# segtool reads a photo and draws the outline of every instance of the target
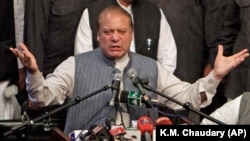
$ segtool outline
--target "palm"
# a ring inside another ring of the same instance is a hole
[[[214,67],[214,71],[216,76],[215,77],[219,79],[223,78],[226,75],[234,68],[238,66],[239,64],[245,60],[245,58],[249,56],[248,50],[246,49],[243,50],[237,53],[232,55],[232,56],[227,57],[223,56],[223,46],[221,45],[218,46],[218,51],[215,62]]]

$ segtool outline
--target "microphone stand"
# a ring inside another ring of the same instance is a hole
[[[198,109],[193,108],[191,104],[189,102],[183,103],[172,98],[166,95],[162,94],[162,93],[157,91],[153,89],[152,88],[152,87],[144,83],[142,83],[143,87],[149,91],[153,92],[163,97],[176,103],[180,105],[186,109],[194,112],[214,122],[221,125],[226,125],[226,124],[206,114],[197,110]]]
[[[12,134],[18,130],[22,130],[23,129],[27,126],[33,125],[34,123],[50,116],[58,112],[68,108],[77,104],[84,100],[85,100],[103,91],[105,91],[111,88],[111,85],[107,85],[102,88],[85,96],[81,98],[82,97],[77,96],[74,101],[69,101],[67,104],[63,105],[62,106],[55,109],[39,117],[34,119],[35,120],[30,120],[26,121],[20,125],[12,127],[11,129],[3,134],[3,137],[6,137]]]

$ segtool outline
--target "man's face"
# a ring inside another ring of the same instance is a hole
[[[114,12],[109,12],[105,14],[99,19],[99,28],[98,32],[97,39],[99,42],[100,47],[103,53],[109,58],[114,59],[118,59],[124,56],[129,50],[130,44],[132,40],[133,36],[133,31],[131,26],[129,17],[126,16],[122,14]]]

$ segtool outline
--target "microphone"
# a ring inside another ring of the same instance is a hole
[[[152,121],[149,117],[145,116],[143,116],[138,119],[137,128],[142,132],[140,133],[144,136],[144,140],[147,141],[152,141],[152,137],[154,126]]]
[[[112,97],[109,103],[110,106],[114,106],[115,101],[117,98],[117,96],[120,90],[120,86],[122,75],[121,76],[121,71],[119,69],[115,68],[114,73],[114,80],[113,78],[111,87],[112,93]]]
[[[90,126],[87,132],[84,133],[86,134],[81,134],[79,138],[80,138],[81,141],[89,140],[88,139],[90,136],[92,131],[96,126],[97,128],[97,125],[93,125],[91,126]]]
[[[80,138],[82,141],[87,140],[105,141],[110,141],[110,136],[107,130],[103,126],[99,125],[93,125],[89,128],[88,132],[83,135],[80,136]]]
[[[125,137],[124,136],[126,133],[125,129],[121,126],[117,126],[114,118],[110,116],[109,116],[105,119],[105,123],[109,130],[109,134],[110,134],[114,141],[117,139],[119,139],[121,141],[126,141]]]
[[[131,106],[136,106],[140,107],[141,106],[141,102],[142,103],[148,104],[143,100],[145,99],[142,99],[142,94],[138,91],[128,91],[130,92],[123,90],[121,93],[120,97],[118,102],[125,103],[126,103]],[[156,107],[168,107],[165,104],[161,103],[156,99],[152,99],[150,98],[149,100],[151,104],[152,105]]]
[[[138,90],[142,93],[143,99],[147,102],[149,102],[149,98],[146,94],[146,92],[142,85],[141,80],[137,75],[137,71],[136,73],[135,69],[132,68],[128,70],[127,75],[132,81],[134,86],[138,88]]]
[[[109,116],[105,119],[105,123],[108,128],[108,130],[110,130],[112,126],[116,126],[116,122],[114,118],[110,116]]]
[[[123,90],[121,93],[119,100],[119,102],[124,103],[126,103],[131,106],[135,106],[140,107],[141,105],[142,98],[142,94],[138,91],[128,91],[130,92]]]
[[[170,118],[163,116],[165,117],[161,117],[157,118],[156,123],[156,125],[173,125],[173,123],[170,119]]]

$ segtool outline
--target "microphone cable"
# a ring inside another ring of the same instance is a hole
[[[122,103],[118,102],[117,106],[118,104],[117,109],[117,110],[120,116],[121,120],[121,124],[124,128],[125,126],[124,121],[121,109],[121,105],[120,104]],[[128,107],[127,108],[128,110]]]
[[[155,107],[149,102],[149,104],[151,107],[153,109],[159,113],[160,113],[166,116],[173,117],[182,117],[186,118],[191,121],[197,125],[200,124],[190,118],[185,116],[183,116],[179,114],[169,114],[160,110],[159,110]],[[173,110],[175,111],[174,108]]]

